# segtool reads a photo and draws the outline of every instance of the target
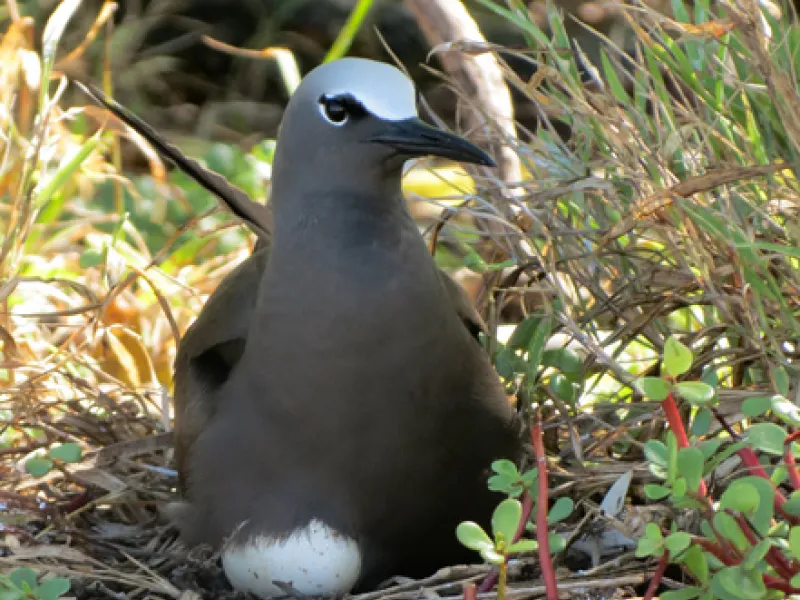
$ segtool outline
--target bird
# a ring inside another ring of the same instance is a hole
[[[425,577],[444,566],[475,561],[476,556],[457,541],[454,530],[462,520],[485,522],[503,496],[486,488],[492,460],[522,456],[522,425],[478,336],[487,328],[460,286],[437,266],[408,210],[401,188],[402,169],[408,160],[431,155],[491,167],[493,159],[467,139],[425,123],[418,115],[414,83],[393,65],[360,58],[344,58],[318,65],[304,77],[287,104],[277,137],[268,207],[255,202],[224,179],[180,152],[137,116],[89,85],[82,89],[149,141],[160,153],[218,197],[258,235],[255,251],[220,283],[179,343],[174,372],[174,441],[180,498],[169,510],[186,545],[208,544],[221,550],[222,568],[233,587],[266,599],[285,594],[286,583],[305,596],[367,591],[394,576]]]

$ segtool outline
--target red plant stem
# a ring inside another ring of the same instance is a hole
[[[791,484],[794,490],[800,489],[800,473],[797,468],[796,462],[792,450],[792,443],[800,437],[800,432],[794,432],[786,437],[784,441],[784,460]]]
[[[463,591],[462,596],[463,600],[477,600],[477,589],[475,583],[464,584],[462,591]]]
[[[652,600],[655,596],[669,562],[670,553],[666,550],[659,560],[657,568],[643,597],[643,600]]]
[[[800,588],[795,588],[789,583],[773,576],[763,575],[762,580],[767,588],[782,591],[789,594],[796,594],[800,593]]]
[[[761,464],[752,448],[746,447],[738,450],[737,453],[745,467],[747,467],[751,474],[764,478],[772,483],[768,475]],[[774,503],[776,511],[785,519],[794,526],[800,523],[800,519],[785,512],[782,507],[786,500],[785,496],[781,492],[773,483],[772,485],[775,492]],[[741,437],[728,424],[718,410],[711,406],[711,410],[718,422],[734,440],[740,441]]]
[[[676,437],[678,448],[689,448],[689,440],[674,397],[671,391],[662,402],[662,406],[670,428]],[[698,494],[704,497],[707,495],[707,488],[702,478],[698,490]]]
[[[711,554],[726,565],[731,566],[738,564],[738,558],[721,546],[705,538],[702,538],[694,536],[692,541]]]
[[[758,459],[754,451],[750,447],[740,449],[737,453],[740,458],[751,474],[764,478],[772,483],[770,478]],[[776,511],[789,522],[795,526],[798,522],[797,517],[790,515],[783,510],[783,505],[786,501],[786,498],[776,486],[772,484],[775,493],[774,500],[774,506]]]
[[[664,410],[669,425],[676,437],[679,448],[685,448],[689,447],[689,440],[674,397],[671,391],[662,402],[662,406]]]
[[[776,571],[779,575],[785,579],[790,579],[794,576],[793,569],[784,555],[776,547],[771,547],[765,557],[767,561]],[[725,511],[733,516],[749,543],[755,546],[760,541],[747,519],[740,513],[732,511]]]
[[[536,515],[536,531],[540,564],[545,587],[547,600],[558,600],[558,593],[557,582],[549,547],[549,532],[547,516],[548,508],[548,483],[546,457],[542,436],[542,429],[539,419],[531,430],[531,436],[537,468],[538,480]]]
[[[520,540],[524,534],[526,526],[530,517],[533,506],[533,500],[527,489],[526,489],[523,495],[522,506],[522,514],[520,522],[514,536],[512,543],[514,543]]]

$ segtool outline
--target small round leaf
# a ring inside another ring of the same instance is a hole
[[[691,367],[693,359],[691,350],[676,338],[676,337],[672,336],[665,343],[663,359],[662,363],[665,373],[672,377],[677,377],[688,371]]]
[[[784,449],[784,443],[787,433],[785,429],[773,423],[757,423],[749,427],[746,431],[746,440],[749,445],[755,449],[772,455],[781,456]]]
[[[648,499],[657,501],[665,498],[670,495],[671,491],[670,488],[655,484],[646,484],[644,487],[644,492]]]
[[[667,398],[672,388],[671,382],[659,377],[643,377],[636,380],[635,386],[640,393],[644,396],[655,401],[661,401]]]
[[[80,445],[73,442],[68,442],[54,447],[50,449],[49,454],[51,458],[62,461],[66,463],[75,463],[80,461],[82,457],[82,449]]]
[[[480,526],[476,523],[468,521],[459,524],[456,529],[456,535],[461,544],[470,549],[481,552],[494,548],[494,543]]]
[[[549,512],[547,520],[549,524],[554,524],[559,522],[568,517],[572,513],[574,506],[574,502],[570,497],[562,496],[556,500]]]
[[[688,491],[693,493],[698,491],[702,479],[704,464],[703,454],[699,448],[692,447],[683,448],[678,451],[678,467],[679,471],[686,480]]]
[[[677,383],[673,387],[673,392],[690,403],[696,406],[702,406],[714,400],[715,392],[714,388],[703,382],[699,381],[686,381]]]
[[[68,592],[70,588],[70,582],[67,578],[55,577],[44,582],[34,589],[34,595],[37,600],[59,600],[60,597]]]
[[[754,417],[759,416],[771,409],[772,403],[772,398],[768,396],[762,396],[758,397],[746,398],[742,403],[741,409],[743,414],[747,417]]]
[[[795,559],[800,559],[800,526],[795,526],[791,528],[789,535],[789,545],[792,553]]]
[[[528,552],[532,552],[536,550],[538,546],[537,542],[533,540],[523,539],[510,545],[506,549],[506,554],[516,554]]]
[[[676,590],[672,590],[666,591],[660,594],[660,600],[692,600],[699,597],[703,590],[700,588],[691,586]]]
[[[688,533],[682,532],[677,532],[668,536],[665,540],[665,545],[673,557],[678,555],[689,547],[691,543],[691,537]]]
[[[492,530],[496,540],[501,534],[506,544],[511,543],[519,525],[522,513],[522,507],[520,502],[512,497],[501,502],[494,511],[492,518]]]
[[[13,570],[8,577],[11,583],[20,590],[31,590],[35,588],[37,584],[37,574],[33,569],[26,567],[20,567]]]
[[[505,561],[504,555],[500,553],[493,549],[488,549],[480,552],[481,556],[488,562],[495,565],[502,565]]]
[[[41,457],[34,457],[27,460],[25,464],[26,469],[29,474],[35,477],[42,477],[48,473],[53,467],[53,461],[49,459]]]
[[[745,484],[740,484],[729,487],[723,494],[720,499],[720,507],[724,509],[730,509],[741,512],[745,514],[750,514],[758,508],[761,499],[757,489],[753,486]]]

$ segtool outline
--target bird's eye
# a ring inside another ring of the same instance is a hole
[[[349,116],[349,112],[347,104],[342,99],[335,97],[322,96],[320,99],[320,104],[323,115],[328,121],[335,125],[343,125],[347,120]]]

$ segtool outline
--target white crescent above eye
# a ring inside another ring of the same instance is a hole
[[[343,58],[317,67],[308,74],[301,84],[303,95],[308,98],[318,98],[323,95],[330,97],[348,94],[361,103],[365,109],[378,118],[391,121],[397,121],[417,117],[416,100],[416,93],[413,83],[398,69],[388,64],[359,58]]]

